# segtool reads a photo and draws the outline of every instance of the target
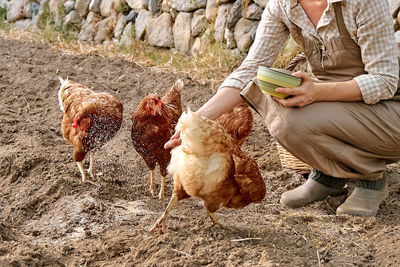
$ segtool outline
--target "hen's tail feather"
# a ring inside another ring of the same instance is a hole
[[[165,95],[161,100],[163,103],[168,104],[174,104],[178,106],[182,105],[181,104],[181,90],[183,89],[184,85],[183,81],[180,79],[175,82],[175,83],[172,87]]]
[[[175,82],[174,87],[175,89],[181,91],[183,88],[184,87],[184,83],[182,79],[179,79]]]
[[[58,94],[59,106],[60,110],[64,112],[63,102],[61,98],[61,95],[62,91],[67,83],[68,83],[68,77],[65,81],[62,77],[59,76],[59,80],[61,84],[59,89]]]
[[[240,189],[243,194],[247,194],[253,202],[259,202],[263,200],[265,196],[266,192],[266,187],[256,162],[252,159],[243,153],[238,153],[238,155],[233,154],[233,158],[235,166],[235,179]]]
[[[65,80],[60,76],[59,75],[59,80],[60,82],[62,87],[66,85],[68,82],[68,76],[66,80]]]

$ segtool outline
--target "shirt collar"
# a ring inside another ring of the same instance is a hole
[[[290,7],[291,9],[297,6],[298,4],[298,0],[290,0]],[[343,2],[343,0],[328,0],[328,3]]]

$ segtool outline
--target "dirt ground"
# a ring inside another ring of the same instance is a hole
[[[281,169],[277,152],[268,132],[257,115],[252,133],[243,149],[257,160],[267,187],[267,195],[262,203],[250,205],[242,210],[223,210],[216,213],[222,224],[214,227],[206,214],[199,200],[191,199],[180,202],[169,216],[167,232],[163,235],[149,233],[148,228],[152,226],[168,202],[151,197],[149,191],[149,173],[143,161],[133,148],[130,138],[131,113],[142,98],[149,92],[164,93],[178,77],[184,79],[186,86],[183,93],[184,106],[196,109],[214,93],[212,86],[194,81],[189,77],[155,71],[118,58],[107,59],[100,56],[75,55],[52,50],[44,44],[0,39],[0,266],[255,266],[337,266],[400,266],[400,201],[400,167],[396,164],[389,166],[390,195],[382,205],[377,217],[369,219],[335,215],[335,209],[344,200],[344,196],[325,200],[297,210],[286,209],[279,204],[280,194],[304,182],[301,176],[291,171]],[[121,99],[124,104],[124,123],[118,135],[97,153],[96,184],[80,184],[80,174],[72,158],[72,148],[64,143],[60,128],[62,113],[58,107],[57,93],[59,84],[57,76],[67,77],[99,91],[107,91]],[[171,195],[172,183],[170,176],[167,180],[167,196]]]

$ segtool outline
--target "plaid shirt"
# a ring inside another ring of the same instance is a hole
[[[302,45],[302,34],[308,38],[319,43],[325,43],[340,36],[337,25],[334,11],[333,2],[342,2],[342,11],[346,27],[352,39],[360,46],[362,59],[367,73],[354,78],[359,86],[365,103],[370,104],[376,103],[381,100],[391,98],[397,90],[399,68],[398,57],[398,50],[394,35],[392,20],[387,2],[383,0],[328,0],[328,6],[322,15],[316,28],[312,23],[302,8],[296,0],[270,0],[265,9],[258,27],[255,40],[246,58],[238,68],[224,81],[220,87],[232,87],[242,89],[255,76],[259,65],[268,66],[272,65],[281,49],[291,34],[298,44]]]

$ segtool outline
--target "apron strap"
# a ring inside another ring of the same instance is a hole
[[[333,5],[334,7],[336,20],[338,28],[340,35],[343,38],[347,38],[345,37],[352,39],[345,25],[343,15],[342,13],[341,2],[334,2]]]

